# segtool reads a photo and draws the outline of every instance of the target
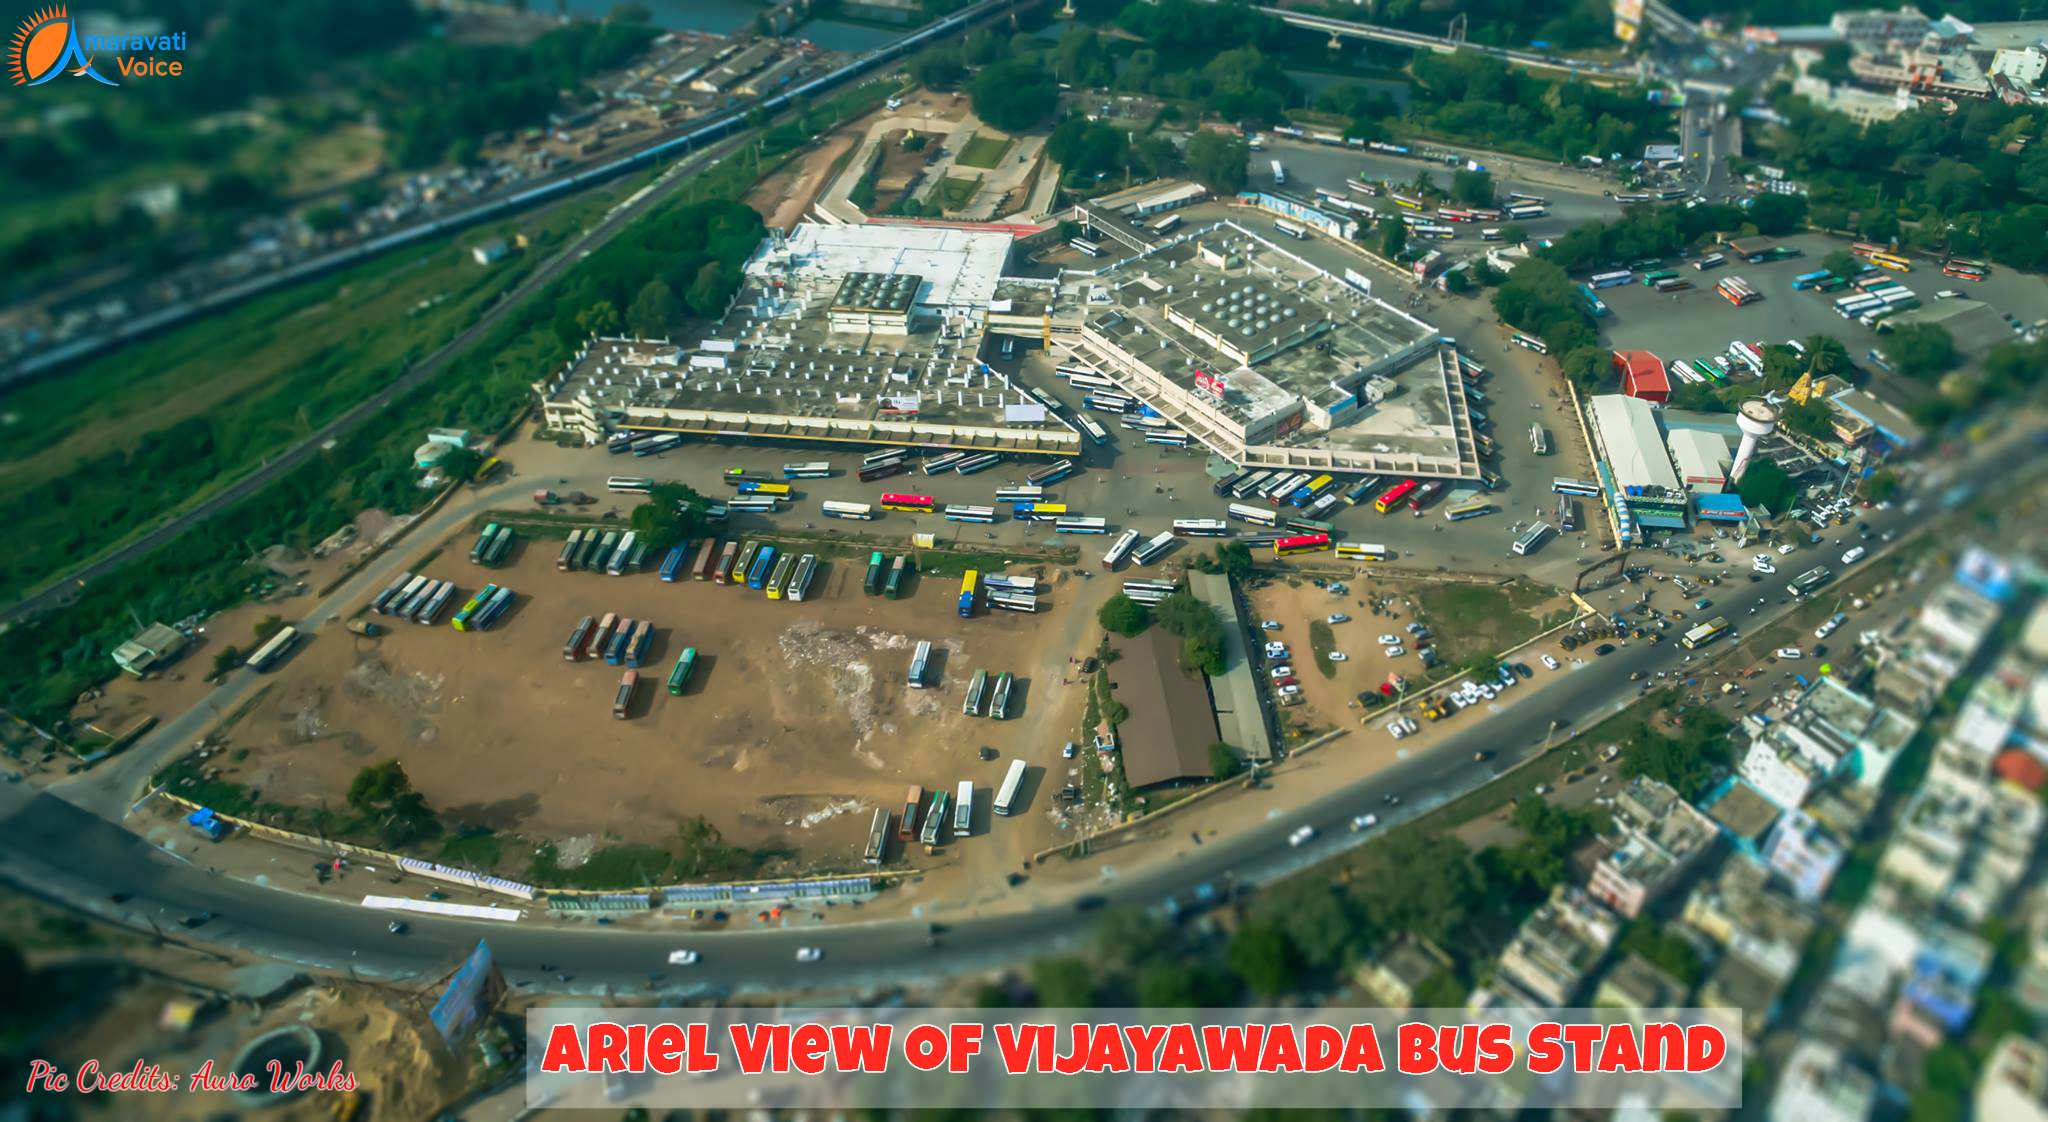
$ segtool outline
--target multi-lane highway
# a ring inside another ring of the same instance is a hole
[[[660,993],[687,996],[751,989],[864,987],[999,965],[1067,946],[1086,935],[1076,910],[1094,896],[1150,907],[1205,882],[1263,882],[1316,862],[1488,782],[1498,773],[1540,753],[1552,723],[1578,729],[1626,705],[1641,689],[1630,674],[1683,669],[1695,657],[1672,643],[1631,642],[1576,669],[1547,674],[1520,689],[1503,715],[1468,715],[1431,747],[1367,779],[1276,814],[1255,828],[1185,849],[1068,895],[1029,886],[1035,906],[952,921],[933,948],[923,921],[841,922],[796,929],[661,933],[617,928],[416,918],[405,936],[386,932],[386,913],[223,877],[158,850],[110,821],[51,794],[16,785],[0,787],[0,875],[18,885],[132,926],[315,967],[386,977],[415,977],[442,971],[479,937],[488,937],[509,977],[522,985],[584,993]],[[1809,562],[1834,561],[1852,535],[1838,529],[1826,546],[1807,549],[1759,584],[1737,579],[1717,590],[1718,607],[1739,629],[1752,630],[1787,610],[1786,581]],[[700,966],[670,968],[665,954],[680,945],[702,952]],[[1911,519],[1897,510],[1866,517],[1873,529],[1907,529]],[[1380,814],[1383,824],[1362,835],[1348,832],[1350,817],[1368,810]],[[1303,823],[1317,827],[1318,837],[1305,847],[1289,847],[1286,836]],[[804,944],[824,949],[823,961],[799,965],[793,955]],[[389,888],[363,871],[365,893]],[[189,929],[180,922],[204,913],[215,917]],[[1238,798],[1275,797],[1255,790]]]

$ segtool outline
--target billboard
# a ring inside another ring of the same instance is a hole
[[[503,994],[505,986],[486,940],[480,940],[475,948],[453,974],[429,1014],[429,1021],[452,1050],[458,1048],[474,1030],[477,1024]]]
[[[1614,38],[1625,44],[1633,44],[1639,36],[1646,0],[1613,0],[1612,5]]]
[[[1217,398],[1222,399],[1227,396],[1226,384],[1221,377],[1211,374],[1204,370],[1197,369],[1194,374],[1193,379],[1196,386]]]

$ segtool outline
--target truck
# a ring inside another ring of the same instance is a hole
[[[622,676],[616,693],[612,713],[615,719],[626,719],[638,681],[637,671],[627,669]]]

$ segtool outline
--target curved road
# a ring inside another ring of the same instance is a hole
[[[489,938],[509,980],[554,991],[709,996],[738,989],[862,988],[999,965],[1074,943],[1086,928],[1074,920],[1083,889],[1050,906],[949,922],[940,948],[926,948],[924,923],[905,920],[829,924],[805,929],[675,933],[556,927],[408,916],[413,931],[402,938],[385,932],[388,915],[343,903],[215,876],[156,849],[110,820],[59,797],[15,785],[0,788],[0,876],[107,919],[309,966],[394,978],[429,976],[446,969],[481,936]],[[1480,717],[1409,760],[1245,831],[1123,873],[1096,888],[1118,903],[1153,904],[1201,883],[1234,877],[1240,882],[1265,882],[1371,840],[1346,829],[1351,816],[1372,809],[1392,825],[1475,789],[1544,749],[1538,734],[1554,720],[1574,729],[1626,707],[1640,689],[1627,675],[1683,668],[1688,656],[1675,642],[1632,642],[1515,699],[1511,720]],[[1780,614],[1789,576],[1824,559],[1832,566],[1852,535],[1837,529],[1829,545],[1803,550],[1762,583],[1750,584],[1739,574],[1717,589],[1717,610],[1748,631]],[[703,966],[668,970],[666,951],[684,943],[704,953]],[[1898,510],[1866,516],[1873,529],[1905,528],[1910,519]],[[1302,823],[1316,826],[1318,837],[1297,850],[1285,838]],[[824,948],[822,963],[799,966],[792,957],[800,944]],[[177,921],[201,911],[221,916],[185,933]],[[1757,596],[1767,604],[1754,617],[1745,613]],[[1402,799],[1398,813],[1387,813],[1387,795]],[[1472,758],[1481,749],[1494,755],[1484,763]]]

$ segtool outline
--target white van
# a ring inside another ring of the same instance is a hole
[[[1842,556],[1842,563],[1846,565],[1855,563],[1863,558],[1867,552],[1866,548],[1862,546],[1857,546],[1845,552]]]

